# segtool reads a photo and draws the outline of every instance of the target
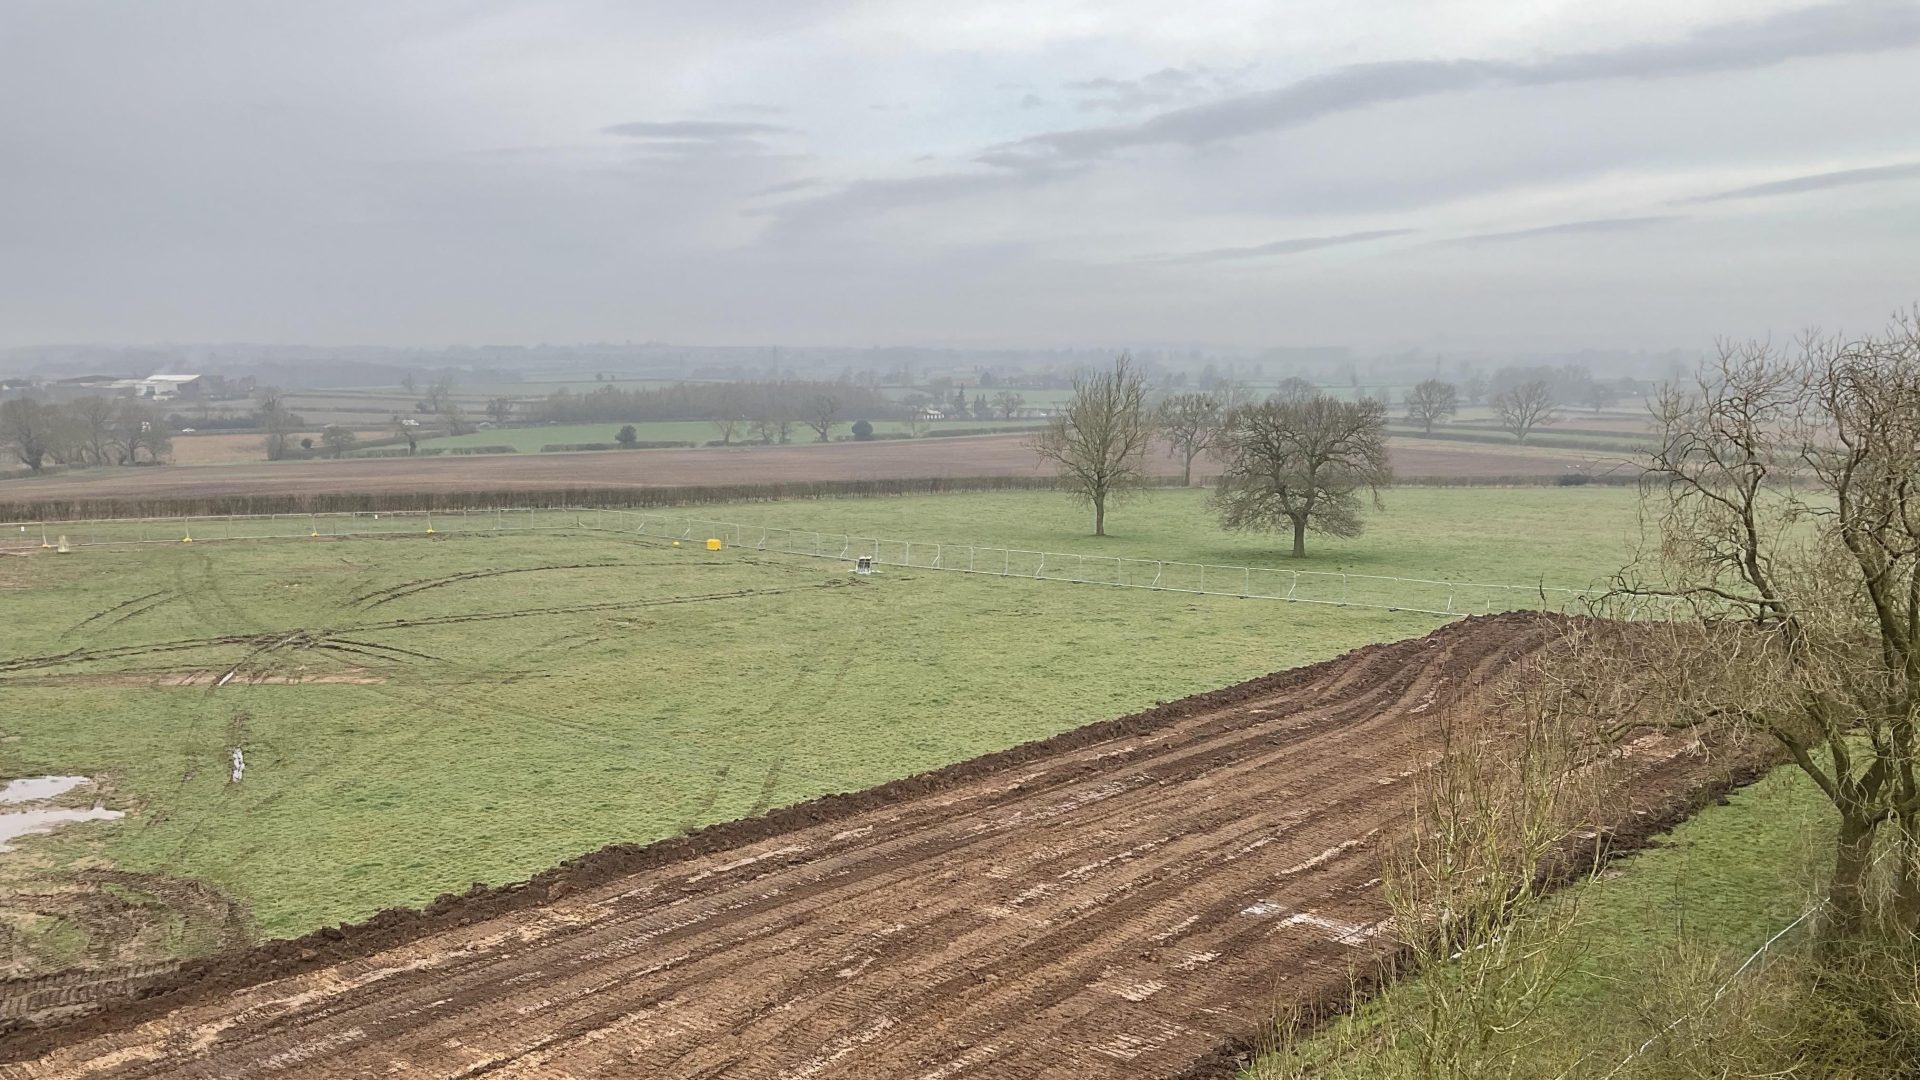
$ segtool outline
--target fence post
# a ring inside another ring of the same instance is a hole
[[[1246,598],[1250,592],[1250,567],[1243,567],[1243,586],[1241,594],[1242,598]]]

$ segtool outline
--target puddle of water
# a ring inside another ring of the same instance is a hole
[[[86,783],[89,778],[82,776],[43,776],[17,779],[8,782],[0,792],[0,803],[20,803],[48,799],[64,793]]]
[[[125,813],[96,805],[88,809],[57,807],[41,807],[0,813],[0,853],[14,850],[10,842],[22,836],[49,832],[67,822],[120,819]],[[13,780],[0,789],[0,804],[14,805],[41,802],[72,790],[88,782],[89,778],[82,776],[43,776]]]
[[[9,812],[0,815],[0,853],[14,850],[10,841],[26,835],[49,832],[66,822],[117,819],[124,817],[123,812],[97,806],[86,810],[63,808]]]

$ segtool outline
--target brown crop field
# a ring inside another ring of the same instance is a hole
[[[643,847],[612,847],[513,885],[168,971],[10,988],[0,1007],[13,1020],[67,1018],[62,1026],[15,1032],[1,1048],[7,1077],[719,1077],[762,1078],[1161,1077],[1181,1075],[1269,1020],[1276,1004],[1333,995],[1388,949],[1378,849],[1405,826],[1410,779],[1432,750],[1437,717],[1483,715],[1486,685],[1554,636],[1552,617],[1516,615],[1459,621],[1421,639],[1376,646],[851,795],[829,797]],[[1618,822],[1629,835],[1676,812],[1710,772],[1680,739],[1649,738],[1627,759]],[[112,994],[148,996],[75,1017]]]
[[[1042,477],[1043,471],[1020,435],[751,448],[389,458],[93,470],[0,481],[0,504],[78,500],[200,498],[257,495],[313,496],[346,493],[362,494],[704,486],[961,477]],[[1397,438],[1390,441],[1397,475],[1411,479],[1482,479],[1557,476],[1584,465],[1606,468],[1605,456],[1577,450],[1511,447]],[[1161,475],[1178,475],[1177,461],[1157,453],[1152,464]],[[1208,466],[1201,460],[1195,472],[1205,476]]]

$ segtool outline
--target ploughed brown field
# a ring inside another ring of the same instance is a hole
[[[49,1019],[138,987],[151,996],[0,1042],[7,1078],[259,1077],[782,1078],[1170,1077],[1259,1028],[1277,1005],[1345,990],[1351,965],[1377,960],[1389,949],[1379,848],[1405,828],[1412,775],[1433,752],[1438,718],[1483,715],[1487,684],[1553,638],[1553,617],[1519,614],[1455,622],[1422,639],[1365,648],[1333,661],[1284,672],[850,796],[836,796],[642,848],[611,848],[514,885],[169,972],[10,988],[0,1013]],[[1662,818],[1705,780],[1709,769],[1681,740],[1652,737],[1635,742],[1616,810],[1627,829]]]
[[[0,503],[50,500],[408,492],[432,492],[693,486],[906,478],[1046,475],[1021,435],[750,448],[320,460],[274,463],[103,469],[0,481]],[[1434,442],[1411,438],[1390,439],[1396,473],[1403,478],[1549,477],[1604,458],[1585,451]],[[1161,475],[1178,475],[1178,460],[1158,453],[1151,460]],[[1197,460],[1196,475],[1209,475],[1211,464]]]

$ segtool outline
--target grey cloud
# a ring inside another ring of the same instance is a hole
[[[1452,246],[1510,242],[1563,235],[1586,234],[1601,234],[1636,231],[1683,220],[1677,215],[1650,215],[1583,220],[1518,230],[1476,234],[1436,241],[1438,245]]]
[[[788,133],[791,129],[777,125],[753,122],[701,121],[684,120],[680,121],[637,121],[610,126],[602,129],[602,133],[626,137],[649,139],[717,139]]]
[[[1292,238],[1258,245],[1212,249],[1168,258],[1162,261],[1184,263],[1199,263],[1247,259],[1301,253],[1320,249],[1412,234],[1416,229],[1394,229],[1362,231],[1326,236]]]
[[[1077,107],[1083,111],[1137,112],[1148,108],[1164,106],[1182,99],[1191,99],[1205,92],[1201,73],[1169,67],[1132,80],[1102,77],[1065,83],[1062,87],[1069,91],[1098,95],[1080,100]]]
[[[757,198],[774,196],[817,187],[825,183],[820,178],[808,177],[775,184],[758,189],[750,193],[750,197]]]
[[[1021,100],[1019,104],[1024,109],[1032,109],[1041,107],[1045,105],[1045,100],[1036,94],[1032,93],[1028,93]]]
[[[1396,61],[1354,65],[1304,79],[1287,86],[1165,112],[1137,123],[1045,133],[990,148],[978,159],[991,165],[1016,166],[1048,161],[1096,158],[1129,147],[1165,144],[1200,145],[1299,126],[1323,117],[1373,106],[1496,85],[1543,85],[1590,81],[1657,78],[1767,67],[1797,59],[1886,51],[1920,46],[1920,5],[1894,0],[1872,0],[1800,9],[1764,18],[1704,28],[1677,42],[1637,44],[1606,50],[1560,55],[1525,63],[1474,59]]]
[[[1920,178],[1920,162],[1869,167],[1807,175],[1678,200],[1679,204],[1702,203],[1728,200],[1780,196],[1864,184]]]
[[[774,232],[782,235],[869,218],[894,210],[1042,186],[1083,171],[1074,167],[1049,170],[1026,170],[1018,172],[947,172],[915,177],[855,181],[822,195],[788,202],[763,212],[774,219]]]
[[[732,158],[775,155],[774,147],[759,139],[732,137],[714,138],[656,139],[646,141],[633,148],[635,156],[646,159]]]

